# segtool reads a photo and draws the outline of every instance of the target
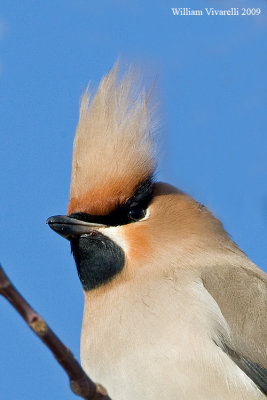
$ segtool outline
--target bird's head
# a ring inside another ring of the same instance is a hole
[[[53,216],[46,221],[52,229],[70,241],[79,276],[85,292],[115,280],[129,280],[142,273],[155,274],[164,272],[164,268],[180,261],[181,267],[186,264],[188,257],[193,257],[193,249],[201,249],[201,242],[211,245],[215,233],[225,237],[220,223],[203,207],[188,196],[169,185],[155,182],[153,178],[156,166],[156,155],[152,138],[153,124],[151,120],[151,112],[148,106],[148,96],[143,92],[136,94],[136,85],[133,72],[130,71],[117,83],[117,65],[102,80],[96,93],[92,100],[88,89],[81,99],[80,115],[74,142],[70,196],[67,216]]]

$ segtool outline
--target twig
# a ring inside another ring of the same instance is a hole
[[[50,350],[69,377],[71,389],[75,394],[87,400],[111,400],[103,386],[99,384],[95,384],[86,374],[71,352],[60,340],[49,327],[46,323],[24,299],[13,285],[0,265],[0,294],[6,298],[18,312],[34,332],[45,344]]]

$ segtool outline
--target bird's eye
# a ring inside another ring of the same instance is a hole
[[[146,212],[147,211],[142,208],[137,206],[133,207],[131,207],[128,213],[129,218],[134,221],[140,220],[141,219],[145,217]]]

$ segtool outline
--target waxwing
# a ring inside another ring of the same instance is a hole
[[[50,217],[47,222],[52,229],[69,240],[85,296],[84,312],[81,339],[81,361],[84,369],[92,379],[105,385],[112,400],[244,400],[265,399],[267,392],[267,356],[266,352],[267,334],[267,276],[238,247],[229,237],[219,220],[205,207],[181,191],[165,183],[155,182],[154,175],[157,162],[157,152],[153,137],[153,119],[148,97],[142,89],[137,93],[138,83],[132,68],[119,80],[117,64],[102,80],[94,97],[87,89],[81,100],[80,113],[73,150],[70,197],[67,215]]]

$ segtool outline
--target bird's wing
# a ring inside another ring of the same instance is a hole
[[[255,266],[243,267],[229,266],[217,267],[202,272],[202,278],[204,286],[213,297],[219,306],[230,328],[231,334],[231,341],[230,345],[225,343],[224,350],[231,358],[257,385],[263,393],[267,394],[267,275]]]

